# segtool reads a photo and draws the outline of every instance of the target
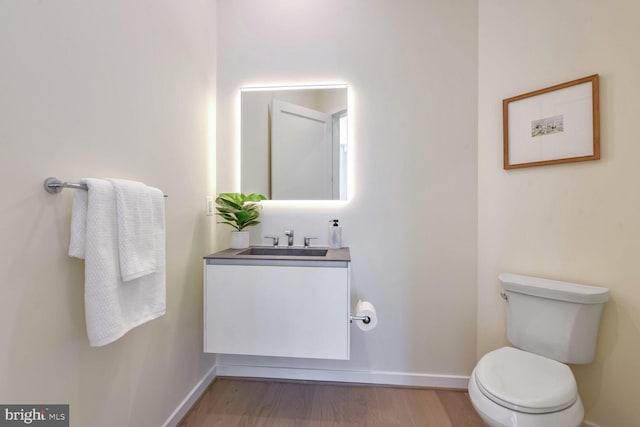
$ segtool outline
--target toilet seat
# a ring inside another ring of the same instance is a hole
[[[520,412],[535,414],[551,413],[562,410],[574,404],[578,398],[577,388],[574,376],[568,366],[556,361],[511,347],[504,347],[487,354],[481,358],[476,367],[474,373],[475,381],[481,393],[494,402],[501,406]]]

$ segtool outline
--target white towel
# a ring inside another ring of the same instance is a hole
[[[70,236],[69,256],[84,259],[85,255],[85,245],[86,227],[87,223],[86,219],[87,213],[88,191],[79,190],[74,193],[72,212]]]
[[[70,255],[76,257],[85,259],[85,316],[90,346],[103,346],[116,340],[133,328],[165,314],[166,310],[164,204],[163,193],[157,189],[151,189],[155,243],[156,272],[126,283],[122,281],[119,264],[116,211],[116,200],[114,187],[109,181],[98,179],[83,179],[89,188],[87,203],[83,204],[80,195],[78,203],[74,197],[74,210],[72,217]],[[77,242],[81,239],[84,232],[84,254]],[[82,227],[81,222],[84,214],[86,226]],[[81,211],[86,208],[86,214]]]
[[[126,282],[156,272],[156,265],[154,243],[154,229],[152,203],[150,189],[144,184],[139,182],[120,179],[108,179],[114,187],[116,198],[117,228],[119,258],[122,280]]]

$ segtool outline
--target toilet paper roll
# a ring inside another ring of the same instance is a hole
[[[355,307],[355,316],[365,316],[369,318],[368,322],[361,320],[357,320],[355,321],[357,325],[361,330],[365,331],[369,331],[375,328],[377,324],[378,320],[375,307],[370,302],[359,300]]]

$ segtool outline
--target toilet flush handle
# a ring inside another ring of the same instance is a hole
[[[501,298],[508,302],[508,294],[507,296],[506,292],[500,292],[500,294]]]

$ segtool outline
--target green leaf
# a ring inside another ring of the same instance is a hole
[[[261,222],[256,220],[255,221],[251,221],[244,224],[243,225],[241,230],[240,228],[239,231],[242,231],[242,229],[259,224]]]
[[[246,196],[245,197],[245,201],[257,202],[265,200],[267,200],[265,196],[261,194],[252,193]]]

